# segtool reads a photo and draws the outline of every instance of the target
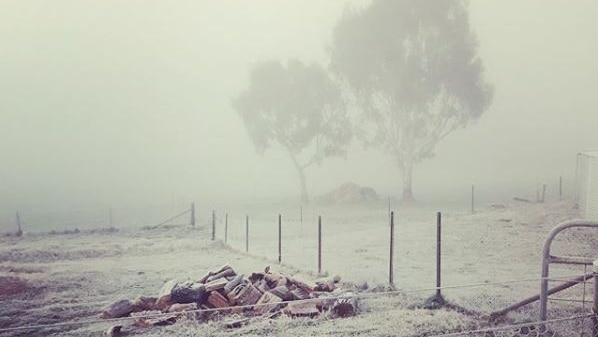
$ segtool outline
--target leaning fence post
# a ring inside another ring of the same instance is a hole
[[[319,216],[318,219],[318,274],[321,274],[322,268],[321,269],[322,263],[322,225],[321,216]]]
[[[225,216],[225,221],[224,236],[224,240],[225,244],[227,244],[227,240],[228,226],[228,213],[226,213]]]
[[[216,224],[216,218],[215,211],[212,211],[212,235],[211,240],[213,241],[215,240]]]
[[[250,251],[249,250],[249,217],[250,216],[246,215],[246,252]]]
[[[390,212],[390,249],[389,270],[389,282],[391,286],[394,286],[394,267],[393,263],[394,257],[394,212]]]
[[[437,286],[436,295],[437,297],[441,297],[441,288],[440,290],[441,284],[441,227],[442,217],[441,212],[437,212],[437,232],[436,234],[437,238],[436,243],[436,288]]]
[[[282,246],[281,229],[281,214],[279,214],[278,217],[278,262],[280,265],[281,261]]]

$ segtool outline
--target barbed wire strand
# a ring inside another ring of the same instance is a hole
[[[263,307],[281,304],[298,304],[318,302],[329,300],[334,300],[350,298],[366,299],[387,296],[424,292],[432,292],[437,290],[473,287],[495,284],[517,283],[521,282],[538,281],[549,278],[536,278],[534,279],[528,279],[504,281],[488,283],[478,283],[459,285],[446,286],[407,290],[394,290],[371,293],[353,293],[350,295],[346,293],[335,296],[329,296],[277,303],[267,303],[248,305],[231,306],[218,308],[204,308],[172,313],[161,313],[150,314],[139,316],[142,318],[157,318],[190,313],[202,313],[222,311],[237,309],[249,309],[257,307]],[[37,325],[6,328],[1,328],[0,333],[5,332],[23,330],[28,330],[80,325],[87,325],[101,323],[119,322],[133,320],[140,317],[123,317],[119,318],[115,318],[88,320]],[[577,282],[582,284],[582,281]]]
[[[518,329],[531,326],[564,322],[568,321],[581,319],[582,320],[593,316],[596,314],[584,314],[586,315],[571,316],[562,318],[558,318],[549,320],[521,323],[498,327],[493,327],[474,330],[461,331],[461,332],[444,333],[432,335],[426,335],[429,337],[446,337],[467,335],[483,333],[495,332],[514,329]],[[418,334],[411,337],[420,336],[423,334]]]
[[[565,302],[580,303],[584,302],[584,301],[575,299],[557,298],[548,298],[549,301]],[[585,304],[586,303],[593,303],[593,301],[591,300],[585,300]]]

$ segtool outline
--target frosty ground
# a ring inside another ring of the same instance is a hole
[[[388,208],[386,203],[370,203],[350,206],[303,207],[276,204],[264,206],[224,207],[216,212],[216,241],[211,241],[211,218],[205,215],[195,229],[188,226],[163,226],[156,229],[123,228],[116,231],[106,230],[84,231],[72,234],[28,234],[21,238],[3,237],[0,252],[0,277],[16,277],[26,280],[28,287],[24,292],[0,297],[0,324],[2,328],[73,321],[97,318],[103,306],[121,299],[133,299],[140,295],[155,296],[163,283],[170,279],[183,280],[199,278],[203,273],[227,263],[242,273],[263,269],[267,264],[276,270],[313,282],[321,277],[340,275],[344,281],[359,284],[368,283],[369,292],[385,289],[388,282],[389,241]],[[446,210],[431,206],[396,206],[395,287],[410,292],[393,296],[372,297],[362,301],[360,314],[352,318],[331,320],[326,315],[313,319],[258,319],[239,329],[224,329],[218,321],[200,324],[191,320],[184,320],[172,326],[135,329],[127,322],[124,329],[130,335],[148,336],[317,335],[410,336],[465,330],[487,325],[486,314],[539,291],[539,280],[495,285],[497,281],[539,278],[542,245],[547,234],[560,221],[576,218],[576,211],[569,202],[534,204],[514,202],[510,204],[485,206],[474,213],[455,207]],[[436,211],[443,211],[442,283],[446,286],[469,286],[443,290],[443,295],[456,307],[436,311],[415,308],[433,293],[435,271]],[[554,246],[556,255],[598,257],[598,237],[591,231],[574,230],[561,236]],[[7,332],[0,336],[100,336],[111,324],[101,322],[87,325]],[[552,317],[588,310],[573,302],[555,302],[550,305]],[[323,275],[317,275],[317,216],[322,215],[323,239]],[[532,305],[510,315],[506,322],[517,322],[537,319],[536,307]],[[282,265],[277,264],[277,216],[282,213],[283,243]],[[553,268],[551,276],[570,276],[584,273],[583,267],[560,267]],[[558,296],[562,298],[580,299],[583,293],[580,286]],[[249,253],[245,252],[245,215],[249,215]],[[225,213],[229,214],[225,245]]]

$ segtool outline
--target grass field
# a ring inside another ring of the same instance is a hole
[[[196,279],[207,271],[227,263],[244,273],[262,269],[266,265],[311,282],[317,280],[317,217],[321,214],[323,223],[323,270],[326,275],[340,275],[345,281],[357,284],[368,283],[369,291],[382,289],[388,282],[389,239],[388,204],[378,204],[304,208],[301,216],[298,207],[285,205],[239,206],[217,211],[216,242],[211,241],[211,219],[205,216],[195,229],[179,226],[145,230],[128,228],[117,231],[86,231],[65,235],[29,234],[21,238],[2,237],[0,249],[0,280],[18,278],[26,281],[26,289],[14,294],[0,294],[0,324],[2,328],[97,318],[103,306],[121,299],[133,299],[139,295],[154,296],[166,280]],[[441,209],[431,206],[404,206],[396,208],[395,286],[399,289],[413,292],[392,297],[382,296],[362,301],[361,313],[354,318],[332,320],[325,316],[314,319],[292,319],[284,317],[271,320],[262,319],[236,330],[223,329],[218,322],[199,324],[190,320],[167,327],[156,327],[140,330],[124,324],[128,335],[151,336],[323,335],[406,336],[469,329],[487,325],[485,314],[538,292],[539,281],[504,284],[492,284],[497,281],[539,278],[542,245],[549,230],[561,221],[575,217],[575,211],[568,202],[563,203],[490,205],[473,214],[457,208]],[[415,291],[435,287],[435,256],[436,211],[443,211],[442,281],[445,286],[480,284],[484,285],[444,290],[443,294],[452,303],[466,310],[445,309],[436,311],[413,308],[433,294],[433,290]],[[575,230],[560,236],[554,247],[558,255],[598,257],[598,237],[595,232]],[[111,325],[101,322],[89,325],[8,332],[0,336],[99,336]],[[553,302],[551,306],[551,317],[584,312],[579,302]],[[509,315],[507,322],[529,321],[538,318],[534,305]],[[281,212],[283,221],[283,265],[277,266],[277,217]],[[550,276],[569,276],[584,273],[583,267],[555,267]],[[582,299],[583,287],[579,286],[560,294],[559,298]],[[245,252],[245,214],[249,214],[249,253]],[[227,244],[224,244],[224,212],[229,213]]]

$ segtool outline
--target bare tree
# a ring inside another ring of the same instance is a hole
[[[345,111],[339,90],[328,74],[321,66],[314,63],[305,64],[297,60],[290,60],[286,66],[276,61],[263,62],[257,65],[251,70],[249,88],[233,101],[233,105],[242,118],[249,134],[258,152],[262,153],[275,142],[286,150],[296,169],[299,178],[302,202],[309,202],[305,173],[305,169],[315,164],[320,164],[325,157],[344,155],[352,134],[350,122]]]
[[[412,189],[412,173],[414,165],[425,159],[433,156],[436,144],[455,129],[465,126],[478,118],[490,105],[493,95],[493,87],[484,81],[482,60],[477,56],[477,40],[470,28],[466,5],[460,0],[374,0],[369,6],[357,11],[346,11],[334,30],[330,68],[348,87],[354,94],[357,104],[362,110],[360,125],[369,125],[359,131],[365,144],[375,145],[395,157],[403,180],[403,200],[414,200]]]

